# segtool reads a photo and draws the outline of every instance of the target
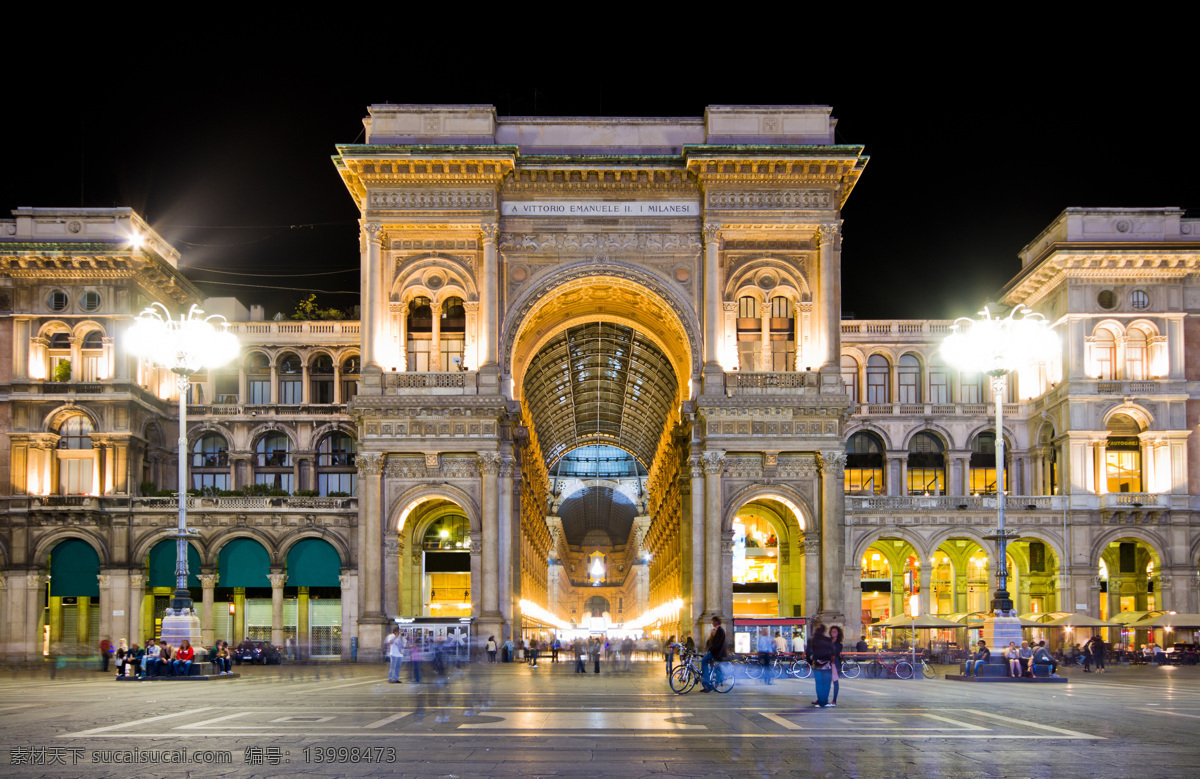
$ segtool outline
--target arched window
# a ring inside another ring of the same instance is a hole
[[[441,303],[440,344],[441,371],[455,371],[462,369],[465,347],[465,308],[460,297],[448,297]]]
[[[1095,333],[1092,343],[1092,367],[1095,378],[1102,380],[1111,380],[1115,379],[1116,340],[1113,332],[1101,326]]]
[[[324,437],[318,445],[317,462],[317,488],[321,496],[327,496],[331,493],[343,493],[347,496],[356,496],[356,487],[357,473],[355,463],[356,441],[344,432],[336,432]]]
[[[342,403],[346,403],[357,394],[357,390],[360,371],[360,358],[357,356],[350,356],[343,361],[341,369],[341,399]]]
[[[898,402],[904,404],[916,404],[921,402],[921,376],[919,360],[913,354],[904,354],[899,358],[897,366],[898,370]]]
[[[69,334],[65,332],[57,332],[49,337],[48,348],[50,378],[55,381],[69,381],[71,377],[71,347]]]
[[[927,432],[916,433],[910,443],[907,462],[908,468],[908,490],[910,495],[945,495],[945,464],[944,447],[939,437]]]
[[[1146,333],[1138,328],[1131,328],[1127,334],[1125,345],[1125,379],[1138,381],[1148,378],[1148,341]]]
[[[1132,417],[1124,414],[1115,414],[1107,424],[1108,437],[1106,443],[1106,469],[1107,491],[1111,493],[1139,493],[1144,491],[1142,473],[1141,443],[1140,439],[1141,427]]]
[[[280,358],[278,366],[279,386],[279,404],[290,405],[297,405],[302,403],[302,361],[296,353],[287,353]]]
[[[58,432],[60,437],[57,446],[58,494],[97,494],[96,486],[94,482],[92,442],[90,437],[95,430],[89,419],[81,415],[75,415],[67,418],[59,427]]]
[[[969,491],[972,495],[995,495],[998,488],[996,470],[996,457],[995,436],[994,432],[981,432],[972,440],[971,445]],[[1008,459],[1006,455],[1004,478],[1007,482],[1007,465]]]
[[[841,376],[852,404],[856,404],[859,402],[858,379],[858,370],[859,366],[857,360],[853,357],[849,355],[842,355],[840,363]]]
[[[106,364],[103,352],[103,334],[96,329],[85,334],[82,344],[82,372],[81,377],[83,381],[97,381],[107,378]]]
[[[890,364],[886,357],[876,354],[868,358],[866,371],[867,387],[867,404],[886,404],[890,402],[888,388]]]
[[[442,517],[432,523],[425,532],[422,541],[422,549],[430,551],[449,551],[469,549],[469,521],[465,516],[457,514],[450,514]]]
[[[316,404],[328,404],[334,402],[334,366],[332,358],[325,354],[318,354],[313,360],[309,368],[310,380],[310,402]]]
[[[191,461],[192,477],[192,489],[202,489],[229,490],[229,472],[228,443],[222,435],[210,432],[203,435],[193,444]]]
[[[249,356],[246,365],[247,377],[248,405],[267,405],[271,403],[271,387],[270,380],[271,376],[270,359],[263,353],[254,353]]]
[[[776,372],[792,371],[796,369],[795,323],[792,314],[792,303],[785,296],[774,296],[770,302],[770,314],[769,331],[771,343],[771,365],[764,369]]]
[[[849,493],[884,494],[884,448],[880,440],[871,433],[859,432],[851,436],[847,442],[847,460],[844,475],[844,491]]]
[[[936,355],[930,359],[929,368],[929,387],[930,396],[928,401],[932,404],[948,404],[952,402],[951,397],[950,374],[941,357]]]
[[[407,332],[408,336],[407,365],[409,371],[426,372],[431,370],[430,362],[433,314],[430,299],[426,297],[417,297],[410,302],[408,311]]]
[[[292,477],[291,442],[287,436],[280,432],[270,432],[259,439],[256,445],[254,459],[256,484],[266,484],[272,488],[292,492]]]
[[[762,364],[762,321],[759,315],[759,302],[752,296],[739,297],[739,311],[736,323],[737,331],[737,342],[739,361],[739,370],[749,372],[765,370]]]

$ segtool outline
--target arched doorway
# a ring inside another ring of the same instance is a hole
[[[216,603],[225,605],[224,609],[216,607],[214,617],[214,637],[220,639],[228,635],[230,644],[240,643],[244,639],[282,644],[283,635],[273,635],[273,599],[270,556],[262,544],[253,539],[242,537],[230,540],[218,553],[218,585],[214,595]],[[279,628],[283,628],[285,623],[291,626],[293,635],[296,623],[294,605],[290,610],[285,608]],[[226,620],[216,620],[216,613],[224,614]]]
[[[43,621],[43,646],[53,654],[60,656],[86,656],[92,654],[99,641],[100,594],[99,587],[99,556],[93,547],[83,539],[71,538],[55,544],[49,555],[48,603]]]
[[[141,622],[145,637],[130,637],[142,644],[142,638],[158,638],[161,634],[162,620],[176,586],[177,542],[173,539],[163,539],[152,547],[146,558],[147,573],[145,595]],[[187,550],[188,566],[187,588],[195,604],[202,603],[203,592],[198,575],[201,570],[201,556],[196,547],[189,542]]]
[[[285,602],[295,598],[297,614],[296,650],[301,656],[324,657],[338,657],[342,652],[343,607],[339,575],[342,567],[342,561],[335,547],[327,541],[317,538],[304,538],[294,544],[288,551],[286,557],[286,575]]]
[[[732,520],[733,617],[790,617],[810,616],[805,613],[805,561],[803,555],[791,553],[806,525],[798,506],[789,499],[779,495],[762,495],[741,506]]]

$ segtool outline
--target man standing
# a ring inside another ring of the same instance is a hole
[[[401,683],[400,675],[403,658],[403,641],[400,634],[400,628],[397,626],[393,628],[392,634],[386,640],[386,654],[389,660],[388,683]]]
[[[757,642],[758,657],[760,665],[763,669],[763,680],[765,684],[770,685],[773,681],[772,657],[775,646],[769,634],[769,628],[759,628],[759,634]]]
[[[833,670],[833,642],[826,634],[826,625],[818,624],[815,629],[813,637],[806,648],[807,660],[812,668],[815,682],[817,699],[813,704],[815,708],[823,708],[833,706],[829,702],[829,695],[832,684]]]
[[[716,664],[724,658],[726,646],[726,636],[718,616],[712,616],[712,627],[706,643],[707,651],[702,660],[701,669],[702,692],[709,692],[714,689],[713,676]]]

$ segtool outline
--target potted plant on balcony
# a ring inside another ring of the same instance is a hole
[[[70,360],[62,360],[55,364],[52,370],[51,377],[52,381],[57,382],[66,382],[70,381],[71,375],[71,364]]]

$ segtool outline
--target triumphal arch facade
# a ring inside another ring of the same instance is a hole
[[[697,633],[709,616],[734,614],[733,575],[749,545],[771,557],[781,614],[840,619],[846,614],[843,499],[844,429],[851,407],[839,371],[841,210],[868,161],[859,146],[837,145],[829,107],[713,106],[699,119],[498,118],[492,106],[371,106],[363,144],[340,146],[334,161],[361,214],[362,294],[360,387],[349,408],[358,427],[360,647],[375,648],[392,615],[420,613],[431,604],[477,619],[477,635],[518,636],[529,627],[605,617],[615,623],[652,623],[664,636]],[[750,541],[742,515],[760,520]]]

